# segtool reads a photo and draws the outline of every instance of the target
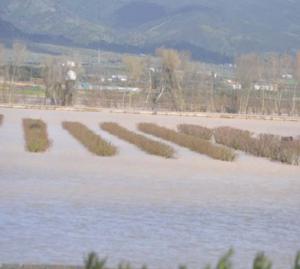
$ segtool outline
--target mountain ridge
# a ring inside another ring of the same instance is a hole
[[[36,35],[61,36],[79,46],[92,47],[96,44],[109,44],[143,49],[163,45],[176,47],[180,44],[186,44],[191,47],[214,54],[234,56],[241,53],[293,52],[300,48],[300,6],[294,0],[267,0],[263,1],[229,0],[225,3],[221,0],[188,0],[184,1],[178,0],[97,0],[91,0],[87,2],[80,0],[2,0],[0,4],[0,15],[4,20],[9,22],[26,35]]]

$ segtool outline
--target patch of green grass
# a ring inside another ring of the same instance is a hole
[[[43,96],[45,95],[45,90],[44,90],[37,86],[37,87],[29,89],[23,89],[18,91],[19,94],[28,95]]]

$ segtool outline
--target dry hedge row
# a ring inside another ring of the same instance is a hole
[[[229,127],[220,127],[212,129],[196,125],[183,125],[178,126],[179,131],[182,133],[191,135],[205,139],[210,140],[213,135],[217,143],[234,149],[246,152],[255,156],[269,158],[276,161],[293,165],[300,165],[300,136],[286,141],[283,137],[270,134],[259,134],[257,137],[253,132]]]
[[[166,140],[174,143],[180,146],[188,148],[191,150],[201,154],[204,154],[218,160],[227,161],[233,161],[235,154],[234,150],[227,148],[219,146],[212,145],[209,141],[206,141],[198,137],[193,136],[180,133],[173,130],[150,123],[138,123],[138,129],[143,132]]]
[[[292,165],[300,165],[300,137],[296,138],[291,141],[283,141],[281,136],[279,136],[268,134],[259,134],[256,138],[252,132],[241,130],[229,127],[219,127],[214,130],[214,135],[217,143],[231,147],[235,149],[241,150],[255,156],[269,158],[273,160]]]
[[[213,129],[211,129],[197,125],[183,124],[181,124],[177,126],[178,131],[181,133],[185,134],[199,137],[202,139],[207,140],[211,140],[213,133]]]
[[[26,150],[30,152],[44,152],[51,146],[51,142],[48,137],[47,126],[45,122],[41,120],[29,119],[23,119],[23,125],[24,135],[26,146]]]
[[[122,127],[116,123],[109,122],[105,122],[105,123],[100,124],[100,126],[103,130],[108,132],[113,135],[117,136],[117,137],[130,143],[131,144],[135,145],[142,150],[152,155],[163,156],[161,157],[168,158],[174,158],[175,156],[175,152],[174,148],[164,143],[153,140],[139,134],[137,134]]]
[[[98,156],[112,156],[116,155],[118,151],[117,147],[116,147],[96,134],[84,125],[78,122],[72,122],[64,121],[62,124],[63,128],[68,131],[71,135],[79,141],[91,152],[97,155]]]

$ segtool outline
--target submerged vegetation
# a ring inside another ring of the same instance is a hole
[[[85,269],[102,269],[107,268],[106,265],[107,260],[106,259],[100,260],[97,255],[96,253],[90,253],[86,259],[85,260]],[[229,269],[233,268],[233,265],[231,259],[234,253],[234,252],[231,248],[225,255],[220,258],[216,266],[212,267],[211,265],[208,265],[204,268],[209,269]],[[254,260],[252,268],[255,269],[271,269],[272,267],[272,262],[266,257],[264,253],[263,254],[262,252],[257,254]],[[300,251],[299,251],[296,256],[293,267],[290,269],[300,269]],[[119,263],[118,269],[130,269],[132,268],[129,262],[125,266],[123,263]],[[180,268],[178,269],[188,269],[188,267],[183,265],[182,265],[178,267]],[[147,267],[143,265],[142,269],[147,269]]]
[[[234,150],[230,149],[230,148],[213,145],[213,144],[198,137],[176,132],[176,131],[163,127],[157,125],[152,123],[139,123],[138,126],[139,130],[143,132],[163,139],[174,143],[178,145],[189,149],[198,153],[203,154],[215,159],[225,161],[233,161],[235,154]]]
[[[178,131],[181,133],[198,137],[205,140],[211,140],[213,133],[213,129],[211,129],[197,125],[185,124],[181,124],[177,126]]]
[[[230,127],[220,127],[212,129],[196,125],[187,125],[183,124],[178,126],[179,131],[184,134],[192,135],[203,139],[210,140],[214,137],[217,143],[237,150],[240,150],[255,156],[267,158],[284,163],[292,165],[300,165],[300,137],[282,137],[277,135],[267,134],[260,134],[256,135],[252,132]]]
[[[48,137],[47,128],[47,126],[45,122],[41,120],[29,119],[23,119],[23,124],[24,134],[26,146],[27,151],[36,153],[39,152],[44,152],[51,146],[51,142]]]
[[[164,143],[157,141],[151,139],[139,134],[137,134],[122,127],[116,123],[109,122],[105,122],[100,125],[100,126],[103,130],[108,132],[113,135],[117,136],[117,137],[130,143],[136,146],[142,150],[152,155],[163,156],[161,157],[168,158],[174,158],[175,154],[175,152],[174,148]]]
[[[217,143],[231,147],[251,154],[255,156],[269,158],[273,160],[292,165],[299,165],[300,159],[300,137],[288,139],[286,141],[281,137],[276,135],[268,134],[260,134],[256,136],[251,132],[237,129],[229,127],[220,127],[215,129],[214,134]]]
[[[96,134],[84,125],[78,122],[72,122],[64,121],[62,124],[63,128],[69,132],[72,136],[82,143],[82,145],[88,149],[91,152],[98,156],[106,156],[104,157],[112,156],[116,155],[118,151],[116,147],[111,143],[105,140],[98,135]]]

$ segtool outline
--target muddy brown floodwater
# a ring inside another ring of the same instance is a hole
[[[108,257],[109,265],[115,265],[122,260],[131,261],[135,267],[146,263],[152,268],[175,268],[180,264],[186,264],[191,268],[203,268],[206,263],[213,263],[232,246],[235,250],[234,263],[236,268],[250,268],[255,254],[263,250],[274,262],[274,268],[291,268],[296,251],[300,249],[300,168],[281,164],[239,153],[236,161],[232,163],[217,161],[176,146],[177,159],[170,160],[148,155],[131,145],[100,130],[98,124],[105,121],[113,121],[134,131],[138,122],[153,122],[172,128],[181,123],[192,123],[210,127],[219,126],[232,126],[254,131],[286,135],[300,135],[300,123],[263,121],[192,118],[172,116],[163,116],[23,110],[0,109],[5,118],[0,130],[0,263],[69,264],[82,264],[84,255],[93,249],[102,257]],[[110,158],[93,156],[61,127],[62,120],[82,122],[118,146],[120,151],[118,156]],[[44,154],[33,154],[25,151],[21,122],[23,118],[43,119],[48,125],[49,138],[54,142],[52,148]]]

